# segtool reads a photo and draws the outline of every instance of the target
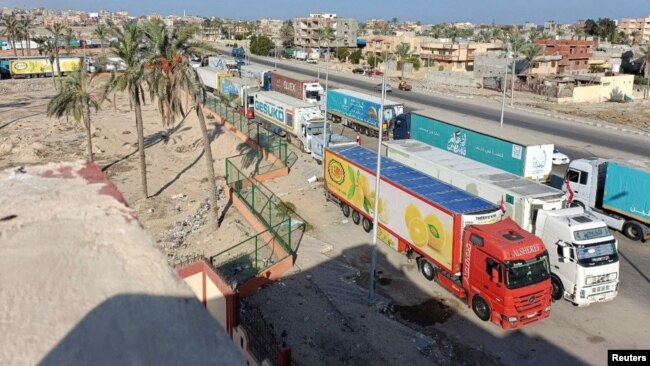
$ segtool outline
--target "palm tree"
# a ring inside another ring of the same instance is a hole
[[[45,28],[51,33],[53,39],[54,53],[55,61],[56,59],[57,73],[59,76],[61,72],[59,56],[59,41],[63,38],[63,34],[65,27],[60,23],[54,23],[53,26],[49,26]]]
[[[54,117],[58,118],[71,113],[77,122],[83,121],[84,126],[86,130],[88,160],[93,161],[92,139],[90,114],[91,108],[95,108],[95,113],[100,107],[100,99],[93,91],[92,85],[96,74],[87,75],[82,64],[82,68],[72,72],[67,76],[59,94],[50,100],[47,109],[47,113],[48,117]]]
[[[294,43],[295,34],[295,30],[292,24],[290,23],[286,23],[281,27],[280,32],[280,39],[281,39],[284,46],[292,46]]]
[[[17,58],[17,51],[15,42],[20,30],[20,26],[19,23],[14,15],[7,15],[9,16],[4,16],[3,20],[4,28],[2,32],[2,35],[7,37],[8,43],[11,44],[14,50],[14,54]]]
[[[113,28],[118,41],[111,43],[111,49],[114,54],[125,62],[126,66],[126,70],[119,74],[113,72],[105,90],[105,94],[110,92],[121,91],[126,91],[132,104],[134,105],[140,163],[141,181],[141,186],[143,197],[148,198],[146,167],[142,111],[141,107],[144,97],[143,83],[145,82],[146,72],[143,60],[144,56],[140,49],[143,44],[143,34],[136,22],[129,22],[124,24],[121,28]]]
[[[74,31],[70,28],[66,28],[64,33],[65,47],[67,55],[71,55],[70,54],[72,50],[72,42],[75,38]]]
[[[335,31],[330,27],[324,27],[316,30],[316,35],[318,40],[319,52],[320,55],[320,49],[322,46],[322,41],[325,40],[325,44],[329,45],[328,46],[328,61],[330,55],[329,48],[330,42],[335,39]],[[318,78],[320,81],[320,65],[318,68]]]
[[[526,63],[526,74],[527,80],[531,70],[531,66],[534,60],[537,56],[541,55],[543,50],[541,45],[531,43],[526,45],[522,47],[521,52],[524,56]]]
[[[647,86],[645,96],[646,100],[648,98],[648,94],[650,94],[650,46],[645,46],[647,47],[641,47],[640,50],[642,54],[643,63],[642,64],[641,69],[643,69],[645,78],[647,83]]]
[[[55,78],[54,67],[55,58],[54,51],[54,44],[52,38],[44,36],[38,36],[34,38],[34,42],[38,45],[38,49],[39,55],[45,54],[49,59],[50,64],[52,69],[51,75],[55,90],[57,87]]]
[[[106,55],[105,53],[104,42],[108,37],[111,33],[111,28],[110,28],[103,24],[101,24],[97,26],[93,32],[93,35],[97,37],[100,41],[100,46],[102,50],[102,56],[105,57]]]
[[[27,52],[27,56],[31,56],[31,44],[33,32],[32,34],[32,28],[33,24],[31,19],[25,18],[20,21],[20,25],[21,35],[24,40],[25,40],[26,44]],[[24,49],[23,47],[23,51],[24,53]]]
[[[396,48],[395,53],[398,55],[400,64],[401,64],[401,78],[403,81],[404,77],[404,65],[405,61],[408,57],[410,52],[410,44],[406,43],[400,43],[400,44],[396,46]]]
[[[181,100],[183,91],[191,96],[194,102],[193,108],[196,112],[203,138],[204,152],[208,180],[210,187],[209,197],[211,208],[211,216],[216,227],[218,227],[218,202],[210,135],[207,129],[203,112],[206,97],[197,72],[189,63],[189,56],[194,55],[204,55],[218,51],[204,42],[191,40],[198,29],[197,24],[173,29],[170,35],[161,21],[151,21],[143,25],[144,32],[148,45],[147,63],[152,69],[150,76],[150,86],[156,89],[155,93],[161,103],[166,109],[168,122],[173,123],[175,116],[184,115]]]

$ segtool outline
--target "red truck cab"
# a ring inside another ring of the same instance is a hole
[[[479,318],[485,321],[489,320],[505,329],[516,329],[548,317],[550,313],[551,297],[551,287],[548,254],[541,239],[519,227],[511,218],[489,225],[473,225],[466,228],[463,245],[462,284],[466,292],[467,302]]]

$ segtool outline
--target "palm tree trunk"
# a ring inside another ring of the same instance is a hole
[[[12,38],[14,37],[10,38],[10,42],[11,42],[13,46],[14,52],[15,57],[18,57],[17,52],[16,46],[15,39]]]
[[[209,197],[211,208],[211,215],[215,228],[219,228],[218,213],[219,213],[218,200],[216,188],[216,183],[214,169],[214,162],[211,150],[211,142],[208,133],[203,112],[203,103],[197,103],[196,107],[196,111],[203,138],[204,152],[207,171],[209,186],[210,184]]]
[[[141,183],[142,192],[144,199],[148,198],[146,167],[145,149],[144,142],[143,125],[143,121],[140,100],[141,100],[139,88],[132,91],[132,98],[134,102],[135,107],[136,125],[138,142],[138,146],[140,161]]]
[[[93,157],[92,138],[90,118],[90,107],[86,101],[82,107],[83,109],[83,114],[84,124],[86,128],[87,146],[88,161],[94,161]]]
[[[103,39],[100,39],[100,46],[102,49],[102,55],[105,59],[106,53],[105,55],[105,50],[103,42]]]

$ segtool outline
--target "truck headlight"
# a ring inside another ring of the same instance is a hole
[[[586,285],[588,285],[588,286],[593,284],[595,278],[591,276],[587,277],[586,278]]]
[[[547,306],[545,309],[545,312],[550,312],[551,308],[551,306]]]
[[[617,273],[610,273],[608,276],[608,280],[611,281],[613,281],[617,279]]]
[[[511,323],[515,323],[516,322],[518,318],[514,316],[510,316],[512,317],[508,317],[508,321]]]

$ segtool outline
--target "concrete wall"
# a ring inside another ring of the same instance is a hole
[[[577,102],[603,102],[611,100],[616,101],[621,101],[626,96],[633,96],[633,75],[616,75],[618,76],[606,77],[602,77],[600,80],[601,84],[596,85],[582,86],[575,87],[573,90],[573,98],[562,98],[558,99],[558,103]]]
[[[205,299],[206,303],[206,308],[211,315],[223,326],[226,327],[227,325],[227,312],[228,312],[225,294],[221,292],[215,283],[209,279],[207,279],[206,284],[206,295]]]

